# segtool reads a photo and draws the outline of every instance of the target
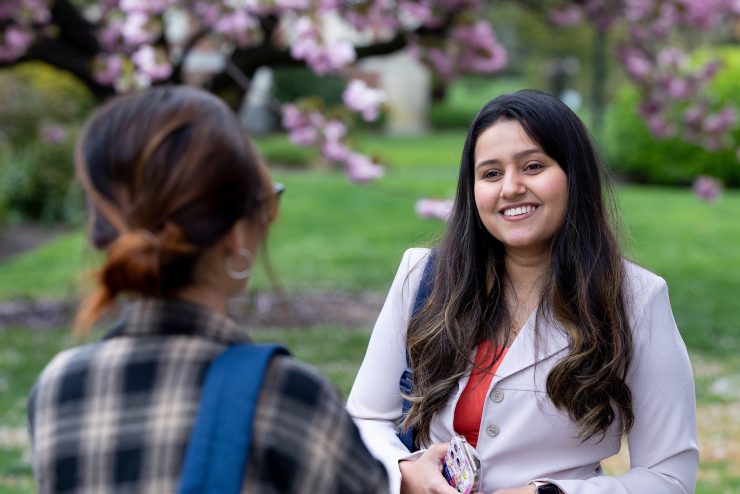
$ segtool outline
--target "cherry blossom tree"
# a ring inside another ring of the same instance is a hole
[[[719,28],[723,24],[731,26],[740,16],[740,0],[582,0],[563,2],[549,12],[550,19],[558,25],[576,25],[588,19],[601,31],[607,31],[619,23],[625,27],[625,34],[619,46],[617,55],[630,79],[641,89],[642,99],[638,110],[655,136],[665,138],[678,136],[712,150],[740,144],[730,142],[730,132],[738,120],[737,108],[718,105],[707,91],[707,85],[720,67],[716,59],[702,63],[693,59],[677,40],[692,32],[710,32]]]
[[[364,1],[314,0],[88,0],[11,0],[0,5],[0,67],[28,60],[41,60],[76,75],[100,101],[115,93],[153,84],[182,82],[184,62],[189,51],[206,37],[215,42],[227,57],[226,68],[237,68],[247,81],[260,66],[305,65],[317,74],[348,74],[351,65],[363,57],[392,53],[408,47],[447,80],[465,72],[492,73],[506,66],[506,52],[488,23],[479,20],[486,3],[479,0]],[[352,150],[346,140],[352,111],[368,122],[377,119],[384,95],[359,80],[350,80],[343,95],[344,111],[328,108],[314,99],[284,106],[283,121],[293,143],[318,146],[327,161],[344,165],[349,179],[362,183],[380,177],[384,170],[370,158]],[[166,34],[167,17],[175,14],[186,15],[191,26],[188,40],[175,46]],[[217,90],[229,86],[243,95],[244,89],[228,73],[217,75],[211,86]],[[326,27],[340,21],[347,28],[339,30]]]
[[[225,71],[214,78],[211,87],[218,91],[226,88],[243,95],[235,69],[243,80],[251,78],[259,67],[301,65],[318,74],[339,74],[348,78],[342,108],[329,108],[314,98],[284,105],[282,122],[294,143],[319,147],[326,160],[344,167],[350,180],[362,183],[381,177],[384,169],[377,162],[353,150],[347,140],[353,112],[369,122],[377,118],[385,97],[382,92],[351,76],[353,66],[360,58],[409,50],[446,82],[466,73],[492,74],[505,68],[508,56],[486,16],[492,2],[479,0],[6,0],[0,4],[0,68],[29,60],[41,60],[76,75],[100,101],[116,93],[154,84],[182,82],[184,61],[193,48],[205,38],[216,44],[226,57]],[[652,132],[661,137],[678,136],[712,149],[736,145],[729,136],[738,119],[736,108],[719,106],[705,90],[718,66],[713,62],[697,65],[686,48],[677,43],[678,33],[712,31],[740,16],[740,0],[521,0],[519,4],[537,10],[554,25],[566,26],[588,22],[604,33],[619,24],[625,34],[616,54],[629,77],[640,87],[643,97],[639,110]],[[168,19],[177,14],[190,20],[188,38],[175,44],[167,34]],[[422,203],[419,208],[424,216],[445,216],[438,203]],[[330,29],[338,24],[345,29]]]

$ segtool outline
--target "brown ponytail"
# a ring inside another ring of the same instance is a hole
[[[263,199],[271,189],[268,174],[257,158],[244,131],[230,109],[216,97],[204,91],[187,87],[159,87],[112,99],[90,119],[78,143],[76,158],[77,175],[87,194],[91,215],[91,235],[94,245],[106,251],[105,263],[94,275],[96,289],[81,303],[75,322],[76,335],[84,335],[121,292],[147,297],[169,297],[192,282],[192,272],[201,253],[228,232],[236,221],[242,218],[257,220],[265,215],[268,202]]]
[[[168,295],[171,290],[167,279],[163,276],[168,265],[181,258],[191,256],[191,261],[195,260],[193,254],[197,252],[196,247],[183,241],[181,231],[173,223],[168,223],[164,230],[158,235],[143,229],[123,233],[107,248],[105,264],[93,274],[98,288],[82,301],[75,323],[76,332],[81,335],[88,331],[99,317],[110,307],[119,293],[132,293],[152,297],[160,297]]]

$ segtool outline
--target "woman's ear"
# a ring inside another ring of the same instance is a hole
[[[234,223],[231,228],[222,238],[219,242],[226,255],[237,255],[241,249],[248,249],[252,255],[256,255],[256,252],[265,233],[265,228],[260,225],[259,221],[251,221],[245,218],[242,218]]]
[[[242,231],[243,226],[239,224],[244,220],[239,220],[233,224],[229,231],[218,241],[218,245],[223,251],[226,256],[231,256],[236,255],[243,246]]]

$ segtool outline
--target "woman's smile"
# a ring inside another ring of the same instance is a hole
[[[522,205],[516,205],[508,206],[502,209],[501,212],[505,218],[511,221],[515,221],[525,219],[530,217],[536,211],[538,207],[537,205],[526,204]]]

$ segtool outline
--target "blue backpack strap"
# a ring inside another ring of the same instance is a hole
[[[432,249],[422,275],[412,310],[411,317],[415,317],[424,305],[429,297],[433,288],[434,274],[434,259],[436,251]],[[406,350],[406,368],[402,374],[399,383],[399,389],[404,396],[412,395],[413,387],[413,376],[409,352]],[[418,449],[414,444],[415,432],[413,429],[400,429],[398,433],[398,437],[407,448],[412,452]],[[410,401],[404,398],[402,405],[402,411],[401,420],[402,422],[411,407]]]
[[[228,348],[210,364],[204,382],[199,410],[190,438],[182,468],[178,493],[183,494],[240,493],[250,450],[253,418],[266,371],[273,356],[289,352],[278,345],[237,344]]]

